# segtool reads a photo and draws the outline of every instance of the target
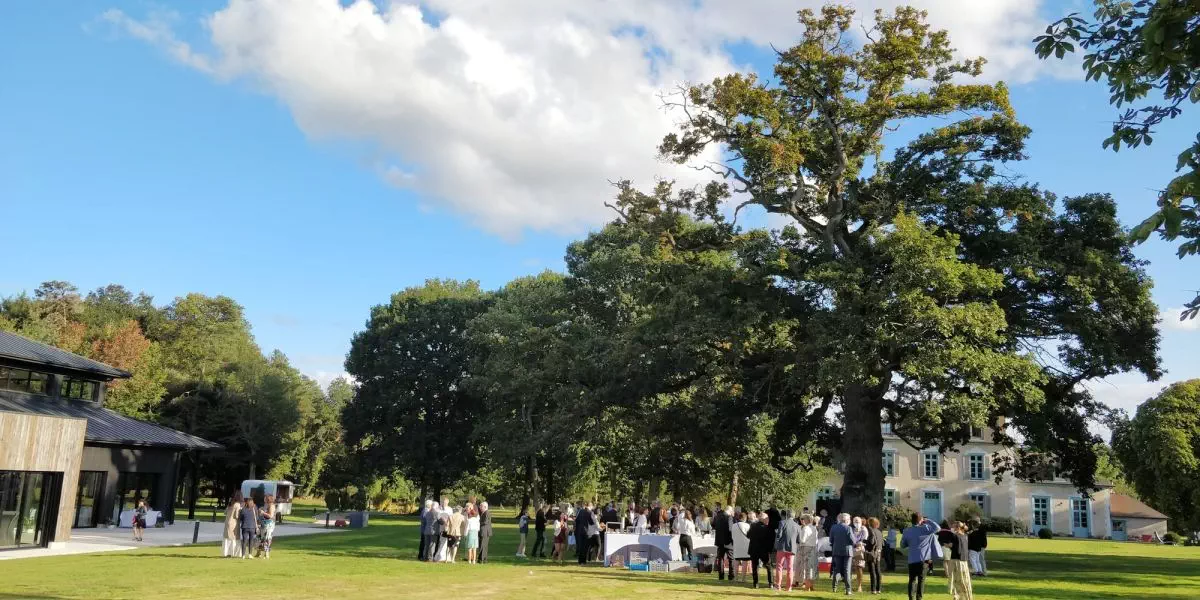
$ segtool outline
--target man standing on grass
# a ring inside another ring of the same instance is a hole
[[[837,593],[837,584],[839,576],[844,580],[846,596],[852,594],[850,574],[851,560],[855,546],[854,534],[850,527],[851,517],[846,512],[838,515],[836,524],[832,525],[829,537],[833,556],[831,566],[832,592]]]
[[[937,523],[923,517],[918,513],[912,513],[912,526],[904,530],[901,539],[901,547],[908,547],[908,570],[909,574],[908,593],[909,600],[922,600],[926,574],[926,561],[931,561],[936,557],[935,549],[938,543],[937,535],[940,529]]]
[[[426,517],[432,506],[432,499],[425,499],[423,507],[419,513],[419,545],[418,558],[422,561],[426,560],[426,543],[427,539],[426,534],[427,524]]]
[[[490,539],[493,533],[492,526],[492,521],[487,501],[480,503],[479,557],[477,563],[487,563],[489,554],[488,553]]]
[[[535,516],[535,542],[532,553],[533,557],[545,558],[545,536],[547,517],[547,508],[545,503],[540,504]]]
[[[593,513],[593,505],[589,502],[588,504],[577,511],[574,526],[574,535],[576,542],[577,560],[579,565],[587,564],[590,538],[590,528],[595,525]]]

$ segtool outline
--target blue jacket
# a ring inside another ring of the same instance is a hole
[[[855,541],[853,532],[849,526],[841,523],[837,523],[832,526],[830,532],[830,542],[832,549],[833,556],[852,556],[854,552]]]
[[[775,550],[780,552],[797,553],[800,543],[800,525],[790,518],[782,519],[776,532],[775,543]]]
[[[937,557],[939,548],[937,540],[937,534],[940,528],[933,520],[925,519],[920,524],[912,526],[904,530],[901,540],[901,545],[908,548],[908,560],[910,564],[933,560]]]

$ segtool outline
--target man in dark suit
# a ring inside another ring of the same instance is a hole
[[[480,519],[478,563],[486,563],[488,560],[488,552],[490,540],[493,534],[492,522],[487,501],[479,504],[480,510],[479,520]]]
[[[539,506],[535,516],[535,542],[532,553],[532,557],[538,557],[545,558],[545,551],[546,542],[545,537],[547,521],[547,509],[544,503]]]
[[[596,524],[595,522],[592,503],[588,503],[587,505],[580,508],[576,514],[574,528],[574,535],[576,542],[577,558],[578,564],[583,565],[587,563],[590,538],[589,533],[589,528]]]
[[[853,532],[849,525],[851,520],[849,514],[843,513],[838,515],[837,522],[830,527],[830,542],[832,549],[832,561],[831,568],[832,590],[836,594],[838,578],[840,575],[844,581],[846,595],[852,595],[850,572],[851,562],[855,545]]]
[[[731,526],[732,507],[728,507],[723,511],[718,504],[714,510],[714,514],[711,521],[717,554],[715,566],[718,571],[719,579],[725,580],[725,564],[728,560],[728,573],[730,582],[734,580],[733,559],[734,559],[732,551],[733,541]]]

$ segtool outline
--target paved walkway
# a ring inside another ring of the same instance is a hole
[[[181,546],[191,544],[195,521],[177,521],[174,525],[147,529],[144,535],[145,542],[133,542],[131,529],[114,528],[72,529],[71,539],[55,548],[36,548],[0,551],[0,560],[118,551],[161,546]],[[329,533],[335,532],[339,529],[301,523],[288,523],[275,526],[275,537]],[[201,521],[198,542],[218,542],[222,539],[224,526],[222,522]]]

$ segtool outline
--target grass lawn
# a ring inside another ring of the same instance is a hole
[[[271,561],[221,559],[214,543],[183,548],[150,548],[140,551],[0,561],[0,598],[58,599],[159,598],[227,600],[231,598],[280,599],[351,598],[357,600],[408,598],[467,598],[526,599],[546,596],[548,587],[575,598],[688,598],[771,597],[774,592],[718,582],[715,575],[638,573],[595,567],[560,566],[515,559],[516,527],[506,515],[491,546],[494,563],[486,565],[427,564],[416,561],[416,520],[411,518],[373,518],[368,529],[294,538],[277,538]],[[976,597],[989,600],[1131,598],[1200,599],[1200,549],[1092,541],[1040,540],[993,538],[989,552],[990,578],[975,581]],[[903,574],[887,574],[882,598],[906,598]],[[944,578],[930,578],[926,598],[948,598]],[[835,597],[826,590],[808,597]],[[829,579],[820,580],[820,590],[825,590]]]

